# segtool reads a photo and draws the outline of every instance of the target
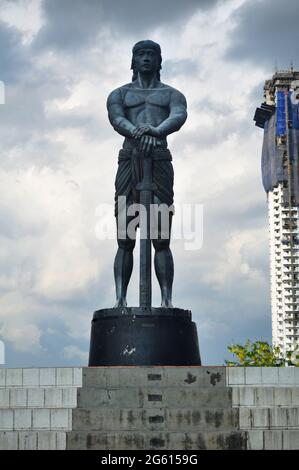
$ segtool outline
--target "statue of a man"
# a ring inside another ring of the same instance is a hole
[[[150,40],[137,42],[133,48],[132,68],[133,72],[132,82],[114,90],[108,97],[107,104],[109,119],[114,129],[125,138],[122,148],[119,153],[118,168],[115,183],[115,213],[117,224],[119,211],[125,210],[127,227],[134,216],[127,216],[127,209],[131,204],[139,202],[135,184],[141,181],[142,171],[140,155],[145,154],[152,158],[152,178],[156,188],[153,194],[153,204],[173,205],[173,176],[172,158],[167,146],[167,135],[179,130],[187,119],[186,100],[182,93],[160,81],[160,73],[162,60],[160,45]],[[174,271],[172,254],[170,248],[170,228],[168,238],[161,237],[161,227],[159,227],[158,237],[152,240],[155,251],[154,261],[155,271],[161,290],[161,307],[172,307],[172,288]],[[117,301],[115,307],[126,306],[126,294],[133,267],[133,251],[135,244],[135,239],[127,235],[123,237],[118,237],[118,249],[114,264],[114,272]],[[125,196],[126,207],[119,207],[118,200],[119,196]],[[172,212],[169,211],[169,228],[171,226]]]

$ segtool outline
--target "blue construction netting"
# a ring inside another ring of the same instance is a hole
[[[263,185],[266,192],[272,191],[280,182],[288,181],[288,177],[286,168],[284,168],[283,157],[284,150],[277,145],[276,133],[277,131],[277,126],[276,111],[265,124],[264,129],[264,135],[261,164]],[[294,127],[289,130],[289,142],[290,160],[292,161],[293,173],[293,181],[294,199],[295,203],[299,208],[299,128]],[[294,109],[298,116],[298,107]]]
[[[282,136],[286,135],[286,121],[285,104],[285,100],[286,94],[282,91],[277,91],[276,98],[276,105],[277,109],[276,116],[276,135],[278,136]]]

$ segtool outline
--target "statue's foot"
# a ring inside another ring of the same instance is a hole
[[[166,308],[173,308],[173,305],[170,299],[166,298],[164,299],[162,299],[161,306],[161,307]]]
[[[119,299],[118,299],[115,304],[114,307],[115,308],[125,307],[127,306],[127,302],[126,299],[121,299],[123,298]]]

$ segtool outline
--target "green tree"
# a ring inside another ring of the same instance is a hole
[[[237,360],[233,361],[228,360],[224,361],[227,366],[251,366],[274,367],[281,367],[287,365],[294,365],[299,366],[299,350],[295,350],[295,352],[290,352],[284,357],[279,347],[271,346],[267,341],[260,341],[252,342],[248,339],[244,345],[238,344],[233,344],[227,347],[229,352],[236,356]]]

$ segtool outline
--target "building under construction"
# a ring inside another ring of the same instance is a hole
[[[299,73],[292,69],[285,71],[277,71],[270,80],[265,81],[264,92],[265,102],[256,111],[254,119],[257,126],[264,129],[264,137],[262,153],[262,179],[268,202],[270,245],[271,293],[272,323],[272,341],[274,346],[279,346],[284,356],[289,351],[295,351],[299,346],[299,242],[298,219],[299,197]]]

